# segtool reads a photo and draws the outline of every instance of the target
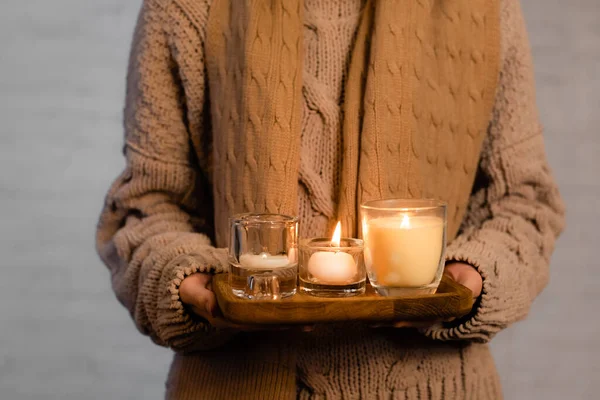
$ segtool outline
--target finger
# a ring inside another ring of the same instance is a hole
[[[210,316],[206,313],[206,310],[201,309],[191,304],[187,306],[188,310],[192,312],[192,313],[205,319]]]
[[[202,293],[201,297],[202,296],[205,303],[205,308],[208,313],[213,317],[217,317],[222,315],[219,310],[215,294],[207,289],[205,289]]]
[[[458,273],[453,279],[458,283],[470,290],[474,299],[480,295],[480,290],[478,294],[478,289],[479,284],[478,277],[471,274],[462,273]]]
[[[471,274],[464,274],[466,275],[463,280],[464,281],[463,286],[464,286],[470,289],[473,294],[473,298],[478,298],[481,293],[481,280],[480,276],[478,276]]]
[[[381,323],[370,325],[373,328],[418,328],[418,329],[423,328],[427,328],[439,322],[440,321],[395,321],[397,322]]]
[[[192,305],[194,304],[188,304],[187,307],[189,311],[190,311],[197,316],[198,316],[210,322],[213,318],[212,314],[206,310],[206,307],[202,306]]]
[[[182,302],[190,307],[193,312],[199,316],[206,319],[218,316],[218,307],[214,293],[207,288],[207,287],[211,281],[211,276],[206,274],[195,274],[185,278],[180,286],[179,291],[180,297]]]
[[[433,325],[436,322],[422,321],[417,322],[413,321],[402,321],[398,322],[395,322],[393,325],[394,328],[427,328]]]
[[[482,290],[482,278],[479,272],[471,265],[463,263],[450,263],[446,265],[444,273],[456,282],[470,289],[474,298],[480,297]]]
[[[202,286],[196,285],[195,286],[185,291],[187,299],[183,299],[181,300],[200,309],[204,309],[204,311],[213,315],[216,304],[215,294]]]
[[[400,321],[392,324],[393,327],[396,328],[407,328],[412,327],[411,323],[410,323],[406,321]]]
[[[458,278],[457,273],[455,270],[456,269],[449,268],[447,267],[444,271],[444,275],[445,275],[449,277],[456,282],[460,281],[459,280],[459,276]]]
[[[199,292],[206,288],[208,284],[211,280],[211,276],[207,274],[198,273],[189,276],[184,279],[181,283],[179,287],[179,292],[182,302],[189,304],[195,304],[194,299]]]

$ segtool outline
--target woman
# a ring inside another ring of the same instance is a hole
[[[502,394],[487,342],[500,330],[525,316],[533,299],[547,283],[549,257],[563,223],[563,206],[547,164],[535,104],[530,51],[518,1],[509,0],[392,1],[388,0],[145,0],[138,22],[130,61],[125,119],[125,151],[127,166],[108,193],[97,231],[97,250],[111,271],[114,290],[144,334],[176,351],[167,384],[168,399],[331,399],[340,398],[387,399],[500,399]],[[341,219],[346,235],[357,237],[356,209],[363,201],[387,197],[439,198],[449,203],[447,274],[472,289],[477,300],[471,314],[462,320],[421,329],[375,329],[365,326],[317,326],[313,332],[247,332],[221,319],[210,284],[212,274],[226,271],[227,217],[238,212],[268,212],[300,215],[302,237],[330,235],[332,224]]]

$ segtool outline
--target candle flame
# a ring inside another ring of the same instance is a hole
[[[331,246],[335,247],[339,247],[340,246],[341,236],[341,223],[342,222],[338,221],[331,241]]]
[[[408,216],[409,215],[404,215],[402,221],[401,226],[399,227],[404,228],[410,228],[410,220]]]

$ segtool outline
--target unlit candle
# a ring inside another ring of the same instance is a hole
[[[271,255],[267,253],[262,253],[257,255],[253,254],[242,254],[239,259],[240,265],[245,268],[256,269],[273,269],[286,267],[291,265],[292,263],[286,255]]]

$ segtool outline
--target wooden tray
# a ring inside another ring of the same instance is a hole
[[[472,292],[444,275],[436,294],[418,295],[408,297],[384,297],[377,294],[369,284],[365,294],[346,298],[330,298],[316,297],[299,292],[292,297],[280,300],[250,300],[238,298],[232,294],[226,274],[219,274],[214,277],[213,286],[219,306],[226,318],[233,322],[246,325],[301,324],[327,323],[349,321],[381,322],[398,321],[439,321],[466,315],[473,306]]]

